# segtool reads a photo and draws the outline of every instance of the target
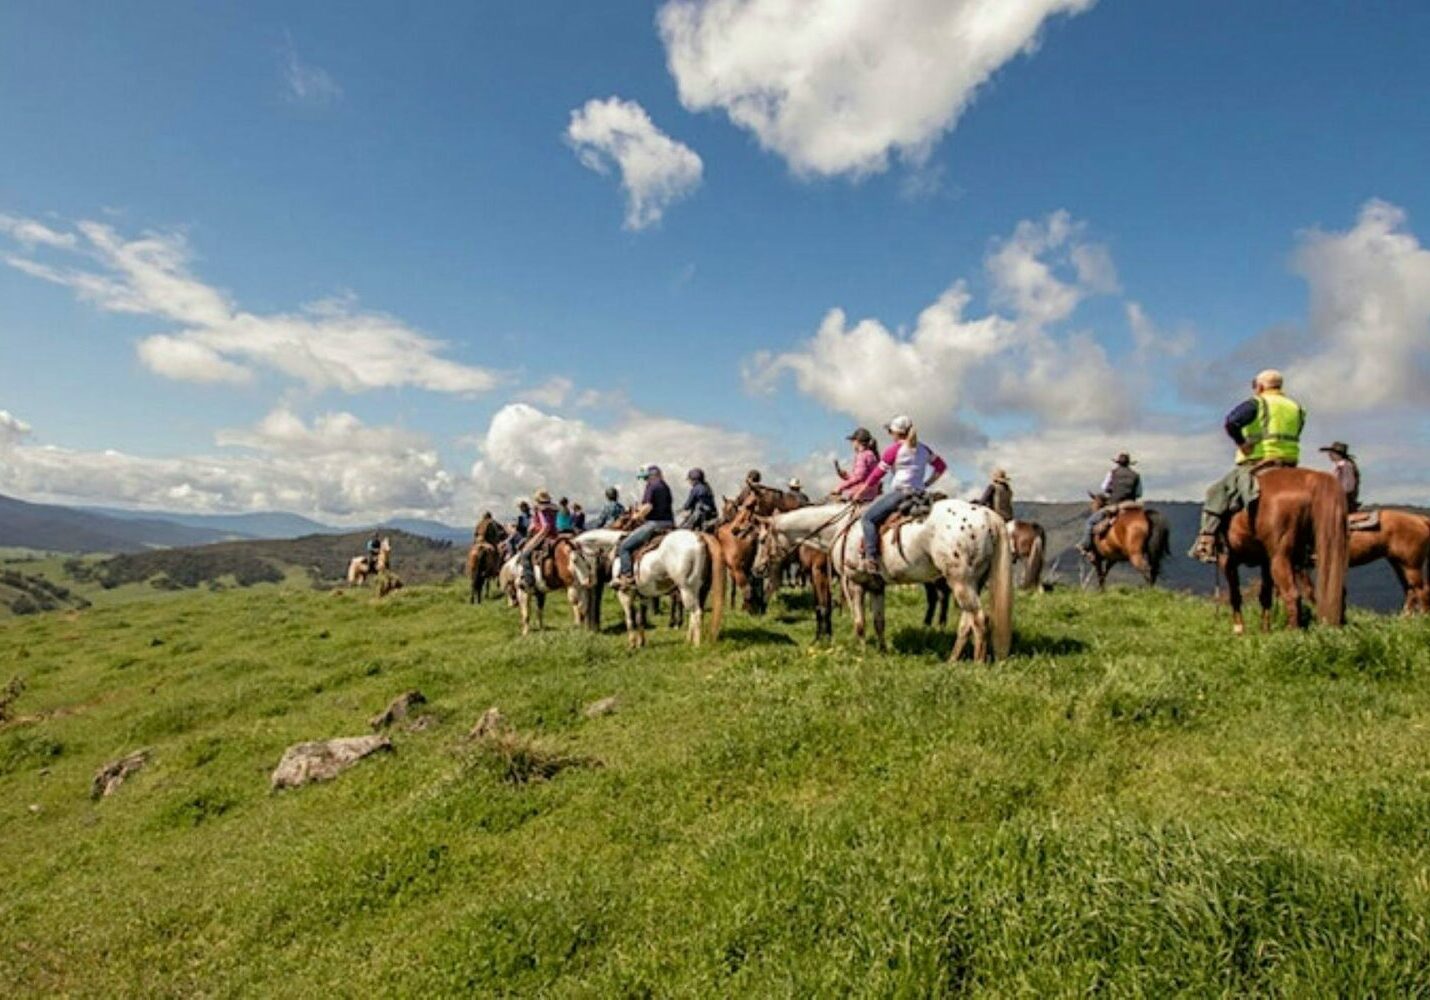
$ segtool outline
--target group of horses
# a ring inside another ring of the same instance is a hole
[[[1012,640],[1013,564],[1023,563],[1022,588],[1042,589],[1047,540],[1043,527],[1026,519],[1007,522],[987,508],[958,499],[937,498],[923,518],[894,517],[884,530],[882,574],[865,573],[859,522],[863,506],[839,501],[811,505],[784,491],[753,483],[726,504],[712,531],[671,530],[635,555],[635,587],[618,591],[630,645],[645,645],[650,605],[669,595],[674,625],[683,615],[692,644],[718,636],[726,605],[738,599],[749,612],[764,612],[768,593],[792,577],[808,584],[813,594],[816,639],[831,638],[836,592],[850,611],[855,636],[863,640],[870,629],[881,650],[885,647],[885,594],[887,586],[924,585],[927,601],[926,624],[946,620],[950,600],[958,606],[959,620],[951,660],[969,649],[975,659],[1006,657]],[[1430,612],[1430,518],[1411,511],[1379,509],[1372,520],[1351,530],[1344,493],[1330,474],[1297,468],[1271,468],[1258,475],[1260,498],[1230,517],[1217,569],[1226,586],[1235,634],[1245,632],[1240,569],[1259,568],[1262,629],[1270,629],[1273,598],[1280,596],[1290,629],[1305,626],[1309,604],[1324,624],[1344,624],[1347,568],[1386,558],[1405,592],[1404,612]],[[542,626],[546,594],[566,591],[575,624],[598,629],[603,591],[612,578],[617,549],[631,523],[560,537],[534,561],[532,579],[524,579],[519,559],[506,551],[506,530],[489,518],[480,528],[466,559],[471,601],[481,602],[494,584],[521,611],[522,635]],[[1114,565],[1126,561],[1154,586],[1170,550],[1170,530],[1164,514],[1138,502],[1109,511],[1095,537],[1089,561],[1099,589]]]

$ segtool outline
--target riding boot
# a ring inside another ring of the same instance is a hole
[[[1217,562],[1218,556],[1217,536],[1213,534],[1202,533],[1198,535],[1195,543],[1188,552],[1188,557],[1204,563],[1213,564]]]

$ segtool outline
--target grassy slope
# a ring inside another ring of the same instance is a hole
[[[695,654],[662,629],[653,648],[633,657],[615,637],[572,632],[558,603],[555,631],[518,642],[510,611],[460,604],[456,588],[412,588],[386,603],[306,591],[204,594],[0,623],[0,661],[30,683],[16,709],[42,717],[0,730],[0,980],[21,991],[145,995],[520,992],[762,995],[913,991],[1260,990],[1301,995],[1405,991],[1430,983],[1430,688],[1430,624],[1361,617],[1345,632],[1232,640],[1206,603],[1162,593],[1052,594],[1020,605],[1018,657],[1000,667],[946,666],[935,653],[948,645],[914,628],[911,596],[893,611],[899,654],[867,657],[850,645],[811,653],[807,615],[758,622],[736,614],[718,651]],[[289,743],[358,733],[389,698],[415,685],[444,723],[422,734],[396,733],[397,754],[364,762],[330,784],[270,795],[266,776]],[[605,766],[568,770],[546,783],[514,787],[461,737],[491,703],[520,729]],[[97,806],[85,794],[97,764],[143,745],[155,750],[151,766]],[[623,701],[619,714],[587,721],[579,707],[611,693]]]

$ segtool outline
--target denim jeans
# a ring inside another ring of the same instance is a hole
[[[861,518],[865,555],[869,558],[878,558],[880,551],[879,528],[914,491],[906,488],[897,488],[881,496],[866,508]]]
[[[1092,549],[1094,532],[1099,523],[1113,511],[1109,508],[1095,511],[1087,519],[1084,533],[1079,546],[1084,549]]]
[[[635,552],[658,532],[674,527],[671,521],[647,521],[624,538],[618,546],[620,565],[620,576],[632,576],[634,571],[633,562]]]

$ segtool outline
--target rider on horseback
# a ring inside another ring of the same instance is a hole
[[[1299,461],[1299,440],[1305,421],[1305,409],[1282,393],[1283,377],[1278,370],[1268,369],[1259,373],[1252,382],[1254,396],[1238,405],[1226,416],[1225,431],[1237,446],[1236,467],[1207,491],[1199,535],[1188,556],[1209,563],[1217,561],[1217,538],[1223,519],[1256,499],[1259,491],[1254,473],[1268,466],[1295,467]]]
[[[1011,482],[1006,471],[1000,467],[992,472],[991,480],[976,503],[994,510],[1006,523],[1014,520]]]
[[[520,501],[518,507],[518,517],[511,523],[507,546],[507,554],[508,558],[514,557],[519,551],[530,530],[532,517],[530,505],[525,501]]]
[[[618,547],[620,564],[619,577],[612,583],[615,589],[629,589],[635,587],[634,568],[634,553],[658,532],[674,528],[673,498],[658,466],[650,465],[643,469],[637,476],[646,483],[641,505],[636,509],[636,513],[642,520],[641,525],[625,537]]]
[[[1346,494],[1348,511],[1353,513],[1359,509],[1360,474],[1355,458],[1349,452],[1349,447],[1345,442],[1336,441],[1331,445],[1318,449],[1328,454],[1332,462],[1334,474]]]
[[[1095,557],[1093,538],[1097,528],[1105,519],[1115,517],[1119,504],[1140,500],[1143,492],[1140,474],[1130,467],[1135,464],[1128,453],[1120,451],[1113,461],[1113,466],[1105,477],[1097,495],[1103,504],[1087,518],[1084,534],[1076,547],[1089,561]]]
[[[592,529],[608,527],[626,513],[626,508],[619,501],[617,488],[613,486],[607,488],[605,492],[606,502],[591,524]]]
[[[834,463],[835,472],[841,478],[833,494],[839,499],[851,502],[868,502],[876,498],[880,491],[880,477],[871,479],[878,466],[877,444],[871,433],[863,427],[859,427],[846,438],[853,443],[854,455],[853,465],[847,475],[836,459]]]
[[[533,562],[534,555],[547,542],[556,538],[558,534],[556,522],[556,508],[547,489],[538,489],[533,497],[535,509],[531,519],[529,532],[518,553],[521,563],[523,585],[532,589],[536,583]]]
[[[373,572],[377,571],[379,557],[381,552],[382,544],[382,539],[379,531],[375,530],[366,544],[366,552],[368,571]]]
[[[945,473],[947,466],[945,461],[919,440],[911,418],[899,414],[885,427],[895,440],[886,450],[868,480],[877,485],[889,471],[893,473],[890,491],[872,503],[864,512],[861,520],[865,555],[864,572],[874,575],[882,573],[879,528],[906,500],[925,491]]]
[[[683,507],[680,522],[680,527],[696,531],[702,531],[714,525],[719,517],[718,509],[713,491],[706,481],[704,471],[699,468],[691,468],[687,474],[687,479],[690,484],[690,491]]]
[[[810,498],[803,492],[801,480],[798,477],[789,479],[788,486],[788,491],[793,497],[800,507],[810,505]]]

